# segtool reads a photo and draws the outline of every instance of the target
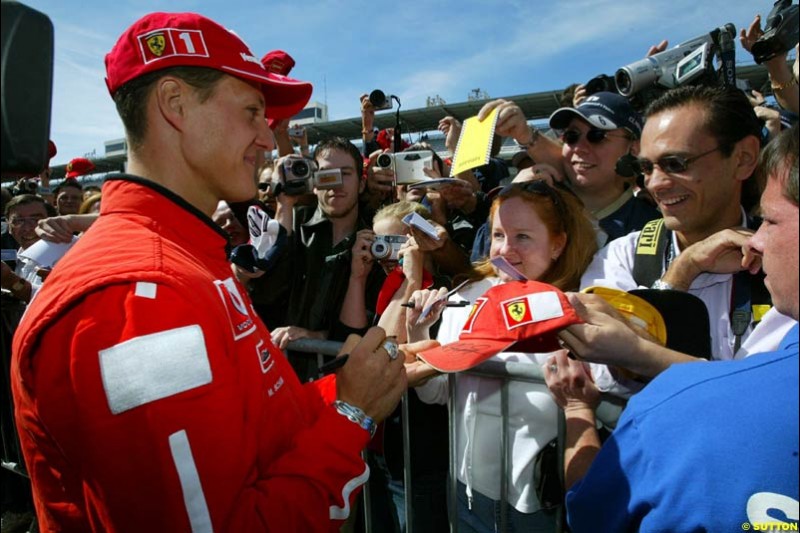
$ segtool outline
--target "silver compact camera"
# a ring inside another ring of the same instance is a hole
[[[376,235],[375,239],[371,247],[371,253],[375,259],[382,260],[397,261],[399,258],[399,251],[402,246],[408,239],[408,237],[403,235]]]
[[[319,170],[315,172],[313,181],[316,189],[322,190],[340,188],[343,186],[343,178],[341,169],[337,168],[336,169],[324,170]]]
[[[394,171],[396,175],[396,183],[399,185],[407,185],[416,183],[430,179],[425,173],[425,169],[433,170],[433,152],[430,150],[422,150],[420,151],[409,151],[398,153],[383,153],[378,156],[376,162],[376,168],[381,169],[390,169]]]

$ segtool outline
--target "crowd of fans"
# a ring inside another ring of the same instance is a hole
[[[109,179],[102,191],[82,187],[76,178],[95,170],[89,159],[72,160],[65,180],[51,191],[46,170],[36,188],[23,179],[3,192],[2,300],[32,304],[15,340],[12,379],[20,434],[41,525],[68,530],[135,530],[138,526],[182,530],[361,530],[366,526],[355,488],[369,482],[368,518],[374,531],[406,531],[406,506],[413,506],[413,531],[448,530],[448,467],[456,463],[458,531],[495,532],[502,522],[515,531],[555,531],[564,515],[573,531],[719,530],[735,522],[797,521],[797,163],[798,63],[788,67],[785,52],[766,62],[775,99],[796,118],[793,126],[757,92],[700,84],[665,91],[641,110],[620,94],[570,87],[564,106],[551,114],[547,134],[531,126],[521,107],[509,100],[488,101],[477,116],[498,115],[490,162],[429,188],[398,184],[394,170],[376,164],[380,155],[394,152],[393,131],[373,128],[375,109],[366,94],[360,98],[363,153],[349,139],[329,138],[310,148],[304,130],[290,127],[290,108],[304,105],[311,90],[287,77],[295,63],[286,51],[269,52],[257,67],[277,77],[234,73],[214,63],[182,63],[126,68],[124,35],[107,59],[109,87],[125,124],[132,153],[128,174]],[[565,293],[583,322],[563,330],[557,353],[499,352],[494,359],[543,366],[547,384],[512,381],[509,386],[507,488],[501,486],[501,380],[460,372],[452,380],[415,357],[427,347],[455,342],[489,289],[521,280],[539,281]],[[659,343],[600,297],[580,291],[592,287],[686,292],[704,303],[710,336],[703,353],[685,353]],[[182,167],[157,143],[183,150],[181,135],[200,127],[187,118],[193,106],[214,106],[211,128],[240,119],[210,96],[220,91],[233,103],[250,100],[260,121],[244,156],[252,175],[240,180],[237,160],[226,167],[236,136],[215,133],[203,155],[189,151]],[[427,143],[401,143],[403,151],[433,152],[428,178],[448,177],[462,124],[448,115],[439,124],[448,154],[443,160]],[[291,349],[301,339],[339,341],[349,359],[333,378],[317,379],[329,360]],[[632,400],[614,433],[599,428],[594,412],[601,392]],[[51,270],[26,258],[24,252],[39,240],[78,245]],[[753,400],[726,425],[720,422],[744,395],[737,372],[752,372],[764,401]],[[563,484],[542,481],[563,463],[550,452],[557,436],[559,409],[567,416]],[[338,180],[332,187],[309,178],[301,188],[289,183],[300,164]],[[773,444],[747,448],[739,439],[761,442],[759,417],[782,430]],[[454,454],[449,457],[447,403],[456,385]],[[214,22],[177,16],[169,23],[212,34]],[[794,369],[770,370],[768,352],[793,353]],[[242,360],[253,356],[269,385],[255,385]],[[741,362],[740,368],[714,363],[664,373],[672,365],[700,360]],[[410,439],[402,437],[403,413],[397,403],[407,384]],[[747,51],[762,33],[758,17],[740,37]],[[499,158],[499,146],[509,136],[520,146],[510,162]],[[242,47],[236,36],[217,37],[209,46]],[[733,473],[732,458],[750,462],[743,481]],[[171,27],[143,18],[137,32]],[[717,438],[704,437],[692,421],[712,425]],[[432,231],[405,222],[411,215],[426,220]],[[204,96],[193,101],[181,92],[183,84]],[[412,502],[405,501],[406,478],[412,480]],[[263,245],[271,219],[275,238]]]

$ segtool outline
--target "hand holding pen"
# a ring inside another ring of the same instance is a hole
[[[407,305],[409,309],[406,314],[406,325],[409,336],[409,341],[420,340],[427,337],[427,329],[438,320],[444,307],[448,305],[453,306],[464,306],[469,305],[469,302],[464,303],[456,302],[448,302],[449,298],[464,285],[463,283],[448,292],[443,287],[437,291],[429,290],[415,291]]]

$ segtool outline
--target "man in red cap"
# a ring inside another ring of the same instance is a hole
[[[143,17],[127,30],[106,57],[107,84],[123,122],[130,151],[128,173],[112,176],[104,184],[101,217],[60,262],[27,312],[14,339],[12,384],[21,443],[32,482],[38,518],[43,531],[335,531],[350,514],[352,495],[370,474],[360,456],[376,424],[394,409],[406,382],[402,358],[380,328],[371,329],[357,345],[351,342],[348,362],[328,384],[331,398],[322,398],[323,386],[302,386],[254,311],[245,290],[232,275],[227,258],[228,238],[209,218],[220,200],[243,201],[255,197],[257,152],[273,148],[265,117],[285,118],[299,111],[310,98],[311,85],[267,72],[238,36],[200,15],[156,13]]]

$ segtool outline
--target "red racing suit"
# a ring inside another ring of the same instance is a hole
[[[335,411],[316,384],[303,386],[255,313],[246,292],[234,278],[226,258],[227,238],[208,217],[159,185],[130,175],[110,178],[103,189],[102,216],[59,263],[27,311],[13,340],[12,381],[16,422],[32,485],[41,531],[166,531],[303,532],[336,530],[350,513],[350,502],[370,473],[359,454],[369,440],[369,433]]]

